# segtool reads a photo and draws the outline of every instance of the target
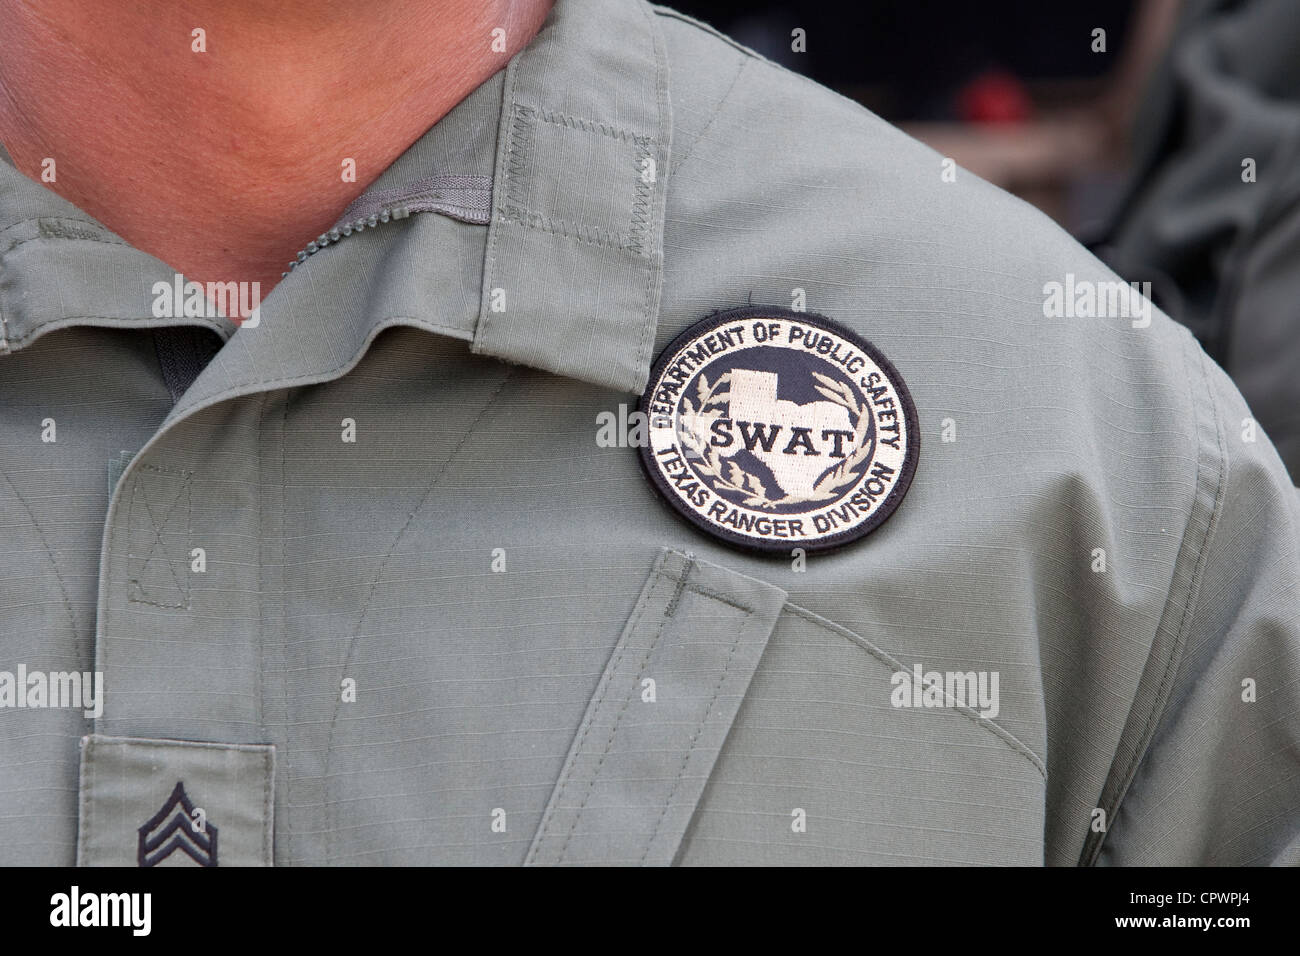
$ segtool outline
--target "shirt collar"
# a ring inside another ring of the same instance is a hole
[[[22,348],[49,330],[70,325],[146,328],[185,323],[210,327],[228,342],[172,410],[171,419],[235,394],[327,380],[348,371],[382,329],[401,324],[466,339],[473,351],[622,391],[641,392],[648,376],[661,284],[664,209],[670,130],[666,56],[654,14],[642,0],[558,0],[538,34],[503,70],[481,85],[392,164],[348,212],[365,214],[414,195],[409,218],[342,237],[351,219],[339,223],[340,239],[313,249],[264,300],[256,328],[220,318],[158,319],[151,312],[155,282],[175,280],[174,269],[130,245],[70,203],[0,162],[0,354]],[[491,178],[491,198],[475,205],[473,185]]]

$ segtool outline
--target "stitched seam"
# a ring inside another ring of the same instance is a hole
[[[667,55],[664,38],[649,6],[637,6],[646,23],[647,33],[651,39],[655,55],[657,119],[656,135],[663,137],[664,142],[658,144],[662,153],[663,169],[657,172],[653,191],[647,191],[647,233],[652,233],[655,240],[653,247],[643,250],[645,280],[643,294],[642,332],[636,358],[636,370],[648,370],[656,325],[660,291],[655,279],[661,278],[663,251],[662,233],[665,198],[664,177],[671,175],[671,132]],[[657,222],[652,222],[650,207],[657,202],[660,215]]]
[[[152,538],[148,551],[141,560],[136,577],[130,577],[129,582],[135,585],[142,595],[147,592],[137,575],[142,575],[153,558],[158,545],[161,541],[161,532],[158,527],[158,523],[154,518],[147,494],[141,491],[138,478],[132,486],[131,512],[135,513],[135,502],[138,495],[141,499],[148,522]],[[184,488],[176,495],[163,518],[164,525],[175,510]],[[164,557],[164,565],[168,570],[177,590],[181,589],[180,583],[176,578],[174,571]],[[155,603],[141,599],[142,603]]]
[[[543,232],[597,247],[619,249],[640,254],[640,249],[629,236],[600,227],[579,224],[557,219],[551,219],[540,214],[513,207],[502,207],[499,217],[502,221],[521,225]]]
[[[147,330],[177,326],[173,320],[161,320],[151,316],[139,316],[91,314],[87,315],[65,315],[55,318],[39,319],[24,335],[8,340],[9,347],[15,351],[24,347],[47,333],[79,323],[110,323],[103,327]],[[183,327],[196,326],[210,329],[227,341],[231,328],[214,321],[195,318],[193,322],[180,323]]]
[[[500,149],[494,166],[493,189],[493,202],[496,207],[489,218],[487,243],[484,256],[482,283],[478,313],[471,343],[471,351],[479,352],[478,344],[487,333],[491,320],[489,301],[493,284],[493,270],[496,266],[496,252],[500,233],[498,213],[500,208],[508,203],[515,170],[514,158],[516,134],[520,108],[513,100],[515,85],[514,77],[516,60],[512,60],[506,67],[502,93],[503,116],[508,105],[510,112],[510,129],[504,151]],[[500,199],[498,202],[498,183],[500,187]],[[499,129],[498,141],[503,134]]]
[[[645,158],[652,155],[654,141],[651,137],[567,115],[515,105],[511,123],[511,134],[507,146],[505,195],[498,213],[498,219],[599,247],[622,249],[644,256],[646,234],[650,226],[650,206],[652,187],[639,172]],[[527,153],[535,147],[535,138],[531,134],[533,118],[564,128],[599,134],[637,147],[632,168],[634,195],[628,217],[628,233],[551,218],[529,210],[522,188]]]
[[[746,614],[751,614],[755,613],[753,609],[745,605],[739,603],[725,595],[704,587],[695,584],[683,583],[684,590],[696,593],[732,607]],[[666,575],[672,580],[678,581],[679,579]]]
[[[258,474],[258,586],[259,637],[256,651],[258,659],[256,679],[256,713],[258,726],[263,739],[267,738],[264,703],[265,689],[265,659],[264,646],[267,641],[265,615],[265,563],[261,554],[263,531],[266,527],[265,514],[264,468],[260,445],[265,436],[265,414],[270,392],[262,394],[261,399],[257,432],[259,445],[257,458]]]
[[[697,146],[703,141],[721,112],[736,87],[741,75],[751,61],[747,59],[741,59],[739,66],[734,75],[730,84],[704,126],[691,142],[681,157],[671,164],[670,172],[674,173],[678,171],[693,154]]]
[[[15,484],[4,471],[0,470],[0,477],[3,477],[26,512],[29,520],[48,556],[60,590],[60,596],[71,626],[73,643],[75,647],[79,634],[79,626],[71,604],[68,590],[53,551],[30,506]]]
[[[652,257],[647,257],[644,270],[645,278],[642,294],[644,309],[642,316],[642,332],[637,351],[637,369],[646,369],[645,373],[648,377],[649,367],[649,354],[653,344],[653,335],[657,325],[656,318],[654,280],[659,271]]]
[[[677,772],[673,786],[665,801],[639,862],[643,865],[658,836],[660,829],[675,796],[680,788],[690,758],[694,755],[696,744],[714,707],[733,661],[736,650],[743,640],[745,632],[752,620],[752,615],[746,614],[733,641],[722,671],[715,685],[709,702],[690,740]]]
[[[766,60],[761,55],[707,24],[671,8],[655,4],[649,4],[651,14],[667,19],[673,19],[695,28],[697,31],[707,34],[731,47],[737,51],[753,59]]]
[[[595,132],[620,141],[644,144],[649,142],[650,137],[634,133],[626,129],[596,122],[556,111],[538,109],[529,111],[534,113],[538,119],[551,124],[591,132]]]
[[[654,280],[659,271],[654,256],[647,256],[644,270],[645,278],[642,294],[644,309],[642,316],[642,332],[637,351],[637,368],[645,370],[648,377],[649,365],[649,354],[653,344],[653,335],[657,324],[656,317]]]
[[[147,570],[157,548],[162,542],[162,532],[154,518],[147,493],[143,491],[139,471],[147,471],[176,476],[182,478],[182,485],[162,519],[164,527],[175,511],[182,497],[186,497],[186,542],[193,539],[192,512],[191,472],[181,471],[145,464],[140,466],[133,478],[131,497],[128,504],[128,569],[135,556],[130,552],[135,529],[131,519],[136,511],[136,497],[140,495],[153,537],[147,553],[140,563],[133,577],[128,570],[128,583],[135,586],[141,597],[129,594],[128,598],[130,602],[171,609],[190,607],[190,600],[188,576],[183,580],[178,579],[172,561],[168,560],[164,549],[163,562],[180,596],[180,603],[166,603],[149,599],[145,588],[140,579]]]
[[[650,226],[650,210],[651,184],[645,180],[644,165],[646,159],[651,157],[651,150],[649,144],[638,142],[637,154],[634,158],[633,172],[635,193],[629,218],[628,247],[638,255],[645,255],[645,238]]]
[[[90,242],[115,246],[119,248],[130,245],[122,240],[109,239],[101,236],[43,235],[36,235],[23,239],[13,240],[4,252],[8,253],[19,246],[35,241],[45,241]],[[50,221],[59,221],[58,217],[35,217],[28,219],[20,220],[4,230],[0,235],[7,234],[18,226],[33,222],[40,224]],[[74,222],[81,222],[78,220],[68,220]]]
[[[149,464],[141,464],[137,470],[145,470],[167,475],[174,476],[183,479],[188,479],[192,476],[193,472],[187,470],[171,468],[164,466],[157,466]]]
[[[142,738],[107,736],[99,735],[97,739],[100,747],[109,747],[132,748],[136,747],[173,748],[190,748],[253,753],[265,752],[270,745],[233,744],[163,738]]]
[[[129,599],[131,603],[148,605],[170,610],[187,609],[190,606],[185,603],[174,603],[170,604],[144,597],[139,597],[132,595]],[[138,582],[130,582],[134,583],[138,586]]]
[[[457,338],[463,341],[467,341],[464,336],[472,334],[472,330],[450,325],[444,325],[408,316],[391,316],[386,321],[396,320],[405,324],[399,327],[419,328],[437,334],[447,334],[451,337]]]
[[[516,366],[509,366],[501,381],[487,398],[483,407],[453,448],[442,466],[432,478],[421,499],[395,537],[370,585],[355,629],[349,641],[343,664],[342,675],[345,677],[352,662],[356,645],[379,583],[383,579],[392,556],[419,514],[423,511],[440,479],[452,465],[461,449],[490,409],[512,376]],[[334,737],[340,714],[341,695],[335,693],[325,756],[324,785],[328,786],[331,772]],[[334,803],[326,798],[327,822],[327,861],[331,858],[335,828]]]
[[[1047,769],[1041,758],[1015,736],[994,721],[980,715],[969,707],[960,704],[944,691],[945,696],[949,702],[949,708],[969,718],[978,726],[1000,738],[1015,751],[1025,757],[1046,781]],[[850,639],[895,672],[908,672],[906,667],[856,633],[807,609],[787,602],[784,608],[808,621]]]
[[[607,668],[595,703],[584,717],[583,725],[572,751],[573,756],[563,769],[554,803],[555,812],[559,812],[563,796],[566,791],[586,739],[608,693],[610,685],[626,652],[628,641],[621,640],[612,662]],[[655,592],[654,584],[645,588],[633,612],[626,628],[626,634],[630,637],[634,634]],[[555,813],[548,813],[536,840],[524,863],[531,862],[536,857],[554,818]],[[679,584],[681,580],[661,571],[664,560],[662,556],[656,563],[652,576]]]
[[[532,145],[533,139],[530,135],[533,110],[516,104],[513,108],[510,137],[507,145],[505,187],[504,201],[502,205],[502,214],[508,209],[523,209],[526,204],[522,189],[522,181],[525,171],[525,151]]]
[[[753,609],[737,602],[719,593],[697,585],[687,584],[685,589],[730,606],[748,615],[755,614]]]
[[[85,823],[85,832],[79,834],[78,865],[82,865],[85,855],[84,851],[86,843],[94,832],[94,814],[95,804],[93,800],[89,799],[89,794],[95,792],[95,754],[96,746],[93,738],[87,742],[86,760],[85,765],[89,783],[80,795],[80,802],[84,811]]]
[[[25,239],[11,241],[0,255],[7,255],[19,246],[33,241],[46,240],[77,242],[92,242],[120,247],[130,245],[121,239],[112,239],[100,236],[52,235],[39,234]],[[66,219],[59,217],[31,217],[16,221],[0,232],[0,236],[5,236],[20,226],[30,223],[37,223],[39,227],[44,227],[46,223],[72,222],[84,227],[95,228],[92,224],[76,219]],[[31,338],[32,334],[13,340],[9,338],[7,324],[2,311],[0,311],[0,355],[9,354],[14,350],[21,348]],[[55,321],[83,321],[87,319],[100,317],[65,317]],[[39,323],[31,332],[38,335],[45,330],[47,323]],[[102,317],[106,320],[111,317]]]
[[[687,563],[682,570],[680,577],[675,579],[677,586],[665,610],[665,617],[669,619],[675,615],[681,599],[682,593],[695,566],[696,559],[692,554],[685,555]]]
[[[571,825],[558,854],[558,859],[562,860],[593,790],[616,735],[618,729],[632,699],[632,694],[624,694],[622,703],[596,765],[587,777],[587,785],[582,801],[572,817]],[[694,565],[694,558],[689,558],[687,567],[678,581],[654,636],[637,668],[637,673],[632,683],[635,687],[649,663],[667,625],[672,619],[677,609],[685,581]]]
[[[285,524],[286,468],[285,436],[287,427],[288,398],[281,405],[280,449],[280,467],[279,472],[281,485],[279,498],[280,506],[279,537],[276,558],[281,568],[285,568],[284,528]],[[289,729],[290,725],[289,712],[290,700],[287,683],[288,657],[288,642],[284,626],[287,616],[283,611],[280,616],[281,636],[279,657],[281,696],[283,715],[281,739],[284,743],[287,752],[290,738]],[[293,776],[286,767],[284,783],[284,804],[286,831],[286,857],[289,862],[295,860],[292,842],[294,831],[288,824],[288,810],[292,806]],[[282,569],[280,577],[281,593],[280,601],[284,602],[284,573]]]
[[[1197,549],[1197,557],[1185,599],[1180,610],[1176,634],[1153,706],[1131,755],[1126,764],[1107,812],[1107,820],[1113,823],[1139,765],[1146,753],[1168,702],[1167,693],[1180,665],[1193,613],[1189,613],[1198,594],[1204,570],[1209,558],[1208,544],[1217,526],[1225,495],[1229,465],[1218,408],[1205,366],[1207,359],[1201,351],[1197,364],[1203,393],[1210,402],[1210,417],[1214,425],[1219,467],[1213,504]],[[1096,834],[1090,850],[1085,846],[1084,854],[1087,866],[1095,863],[1109,832],[1103,831]],[[1183,341],[1183,365],[1187,369],[1187,353],[1194,341],[1189,334]],[[1199,492],[1204,466],[1199,460],[1195,489]],[[1185,526],[1179,556],[1187,543]]]
[[[264,757],[263,780],[263,847],[262,858],[265,865],[270,866],[274,864],[273,849],[273,796],[272,785],[274,773],[273,751],[268,750]]]
[[[478,225],[486,225],[490,219],[490,208],[456,204],[435,200],[417,199],[405,204],[408,213],[428,213],[437,214],[469,224]]]

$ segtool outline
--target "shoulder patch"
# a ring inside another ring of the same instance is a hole
[[[794,548],[823,552],[862,538],[883,523],[903,500],[915,471],[919,450],[919,434],[914,403],[899,373],[877,349],[845,327],[822,316],[779,308],[748,307],[715,314],[688,328],[667,347],[656,362],[639,406],[648,423],[648,440],[640,449],[641,463],[657,490],[681,515],[711,535],[750,551],[787,554]]]

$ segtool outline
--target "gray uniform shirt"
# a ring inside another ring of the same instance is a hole
[[[1117,278],[1035,210],[963,172],[859,107],[671,12],[636,1],[559,0],[537,39],[401,156],[347,215],[338,239],[312,248],[242,328],[219,316],[154,317],[155,287],[176,274],[4,163],[0,175],[0,672],[25,673],[23,705],[0,706],[0,860],[6,863],[416,864],[1287,863],[1300,861],[1300,571],[1296,489],[1232,384],[1170,320],[1045,316],[1046,285],[1115,282]],[[770,557],[741,551],[680,520],[641,473],[634,441],[598,441],[603,413],[625,418],[662,347],[709,312],[748,304],[805,307],[852,328],[891,360],[914,396],[923,448],[907,499],[874,533],[834,553]],[[897,674],[997,675],[997,707],[943,693],[899,698]],[[174,355],[160,364],[156,329],[181,326],[219,350],[189,385]],[[100,707],[32,697],[33,676],[100,674]]]

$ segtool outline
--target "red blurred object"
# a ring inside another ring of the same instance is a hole
[[[1031,117],[1033,110],[1031,102],[1025,87],[1015,75],[1003,70],[989,70],[977,76],[964,85],[958,93],[956,102],[959,118],[965,122],[981,124],[1004,124],[1025,122]]]

